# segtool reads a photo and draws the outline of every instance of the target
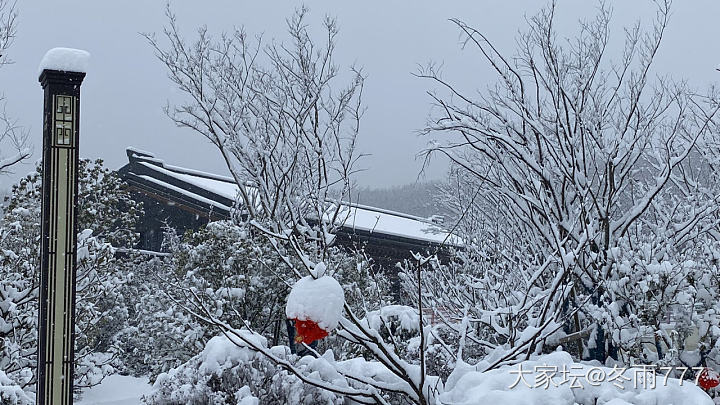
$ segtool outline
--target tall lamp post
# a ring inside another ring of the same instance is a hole
[[[84,51],[65,48],[56,48],[47,52],[41,63],[39,80],[44,91],[42,189],[40,285],[38,326],[39,330],[36,405],[71,405],[73,400],[75,307],[76,280],[78,165],[80,87],[84,78],[89,54]]]

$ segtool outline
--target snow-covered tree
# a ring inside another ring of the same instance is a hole
[[[239,187],[241,215],[250,221],[253,227],[268,234],[274,242],[288,243],[298,251],[301,238],[320,245],[320,260],[333,239],[330,234],[340,223],[343,210],[330,210],[327,203],[350,198],[351,178],[357,158],[356,143],[362,109],[360,102],[364,77],[355,68],[341,73],[334,61],[336,22],[329,18],[324,21],[325,37],[321,47],[309,34],[306,9],[301,9],[287,21],[291,44],[264,43],[260,37],[254,39],[241,28],[213,39],[205,27],[199,29],[199,39],[190,45],[183,39],[178,29],[175,16],[168,9],[169,25],[164,32],[169,46],[164,47],[154,35],[146,35],[159,60],[167,67],[169,78],[187,97],[179,104],[167,110],[167,114],[178,126],[192,129],[212,142],[217,148]],[[309,260],[304,260],[298,276],[314,267]]]
[[[118,259],[112,244],[132,245],[137,237],[133,229],[141,208],[130,198],[125,186],[118,176],[102,166],[102,161],[81,160],[79,171],[79,219],[78,252],[76,326],[76,387],[80,388],[96,384],[119,365],[117,339],[127,320],[126,298],[122,294],[121,288],[126,281],[127,264],[131,258]],[[41,174],[39,168],[14,186],[0,224],[0,350],[1,354],[0,369],[8,377],[26,390],[32,390],[35,382],[38,298],[41,191]]]
[[[656,75],[653,64],[670,17],[669,1],[659,1],[655,22],[645,30],[638,24],[626,30],[623,52],[613,61],[606,51],[612,49],[609,8],[603,3],[595,18],[581,23],[578,36],[568,41],[555,31],[555,3],[528,19],[528,29],[518,37],[516,54],[502,52],[484,34],[461,20],[452,20],[465,37],[464,46],[475,49],[496,75],[497,81],[481,91],[462,89],[431,65],[418,74],[433,82],[434,116],[424,132],[442,139],[431,143],[426,156],[443,155],[452,161],[451,183],[463,185],[447,192],[449,207],[455,211],[465,238],[471,243],[460,262],[443,268],[439,273],[427,274],[428,304],[446,314],[447,325],[468,343],[480,348],[493,359],[484,367],[491,369],[561,345],[570,347],[579,358],[635,364],[651,363],[695,366],[704,362],[717,341],[711,320],[716,300],[717,265],[712,264],[718,232],[718,185],[712,146],[717,144],[718,97],[714,89],[702,95],[684,83]],[[700,331],[701,345],[682,354],[687,336]]]
[[[21,269],[13,278],[2,281],[0,295],[0,337],[0,350],[3,354],[3,359],[0,363],[0,401],[12,404],[27,404],[32,403],[30,397],[24,394],[23,387],[30,383],[32,379],[31,374],[21,371],[22,375],[11,378],[5,374],[9,363],[6,356],[11,353],[17,359],[27,355],[20,342],[26,342],[33,337],[24,336],[11,340],[5,338],[15,325],[15,321],[9,321],[9,317],[15,317],[17,313],[14,307],[14,301],[18,296],[22,302],[26,289],[31,287],[21,278],[26,275],[26,269]],[[27,134],[6,112],[6,102],[5,97],[0,87],[0,175],[8,172],[12,167],[30,156],[30,151],[28,147]],[[0,68],[5,65],[11,63],[8,51],[16,36],[18,16],[15,2],[11,0],[0,0]],[[17,321],[24,327],[33,321],[24,317]],[[1,232],[0,238],[1,242],[8,238],[5,232]],[[28,247],[26,246],[19,246],[20,250]],[[21,365],[15,371],[22,369]],[[0,253],[4,257],[6,252]]]
[[[23,128],[19,126],[17,121],[9,116],[6,112],[6,100],[0,87],[0,174],[5,173],[14,165],[24,160],[30,156],[30,151],[28,141],[28,133]],[[0,67],[12,62],[8,55],[8,51],[16,36],[18,16],[16,4],[13,0],[0,0]]]
[[[287,282],[291,285],[299,278],[309,276],[315,278],[333,274],[338,270],[326,265],[336,230],[348,214],[340,202],[349,199],[357,155],[355,148],[362,110],[360,99],[364,77],[355,68],[341,74],[333,59],[337,26],[333,19],[325,19],[325,34],[321,41],[313,40],[307,21],[307,10],[301,9],[287,21],[290,43],[271,42],[265,45],[260,38],[253,39],[240,29],[215,39],[202,27],[196,41],[189,43],[180,35],[175,16],[168,12],[170,24],[165,30],[166,46],[153,35],[146,36],[168,71],[169,77],[186,96],[180,104],[167,110],[176,125],[190,128],[208,139],[216,146],[240,188],[237,223],[247,222],[255,232],[262,234],[294,276]],[[388,372],[377,374],[365,369],[344,368],[330,355],[326,365],[343,378],[337,381],[328,381],[296,366],[293,362],[280,358],[216,314],[211,303],[204,302],[198,294],[188,289],[186,308],[203,321],[219,327],[224,333],[263,355],[304,382],[363,403],[386,403],[385,396],[396,394],[417,403],[427,403],[438,380],[424,375],[423,360],[414,365],[398,357],[399,350],[392,341],[385,341],[377,331],[345,302],[337,334],[360,349]]]

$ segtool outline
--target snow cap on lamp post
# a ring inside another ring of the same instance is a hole
[[[73,401],[76,275],[77,259],[77,218],[80,104],[80,88],[88,66],[89,52],[66,48],[54,48],[46,53],[39,66],[39,80],[44,91],[42,174],[41,243],[38,323],[37,381],[36,405],[71,405]]]
[[[86,73],[89,65],[90,54],[86,51],[77,49],[60,47],[51,49],[44,55],[39,66],[38,73],[41,76],[44,70],[63,72]]]
[[[295,342],[309,344],[316,340],[326,337],[328,333],[337,327],[345,303],[343,290],[337,280],[330,276],[324,274],[325,266],[321,263],[315,266],[313,273],[321,277],[306,276],[297,281],[291,290],[287,300],[286,311],[287,318],[295,321],[296,335]]]

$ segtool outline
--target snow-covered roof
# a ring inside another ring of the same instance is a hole
[[[140,162],[140,164],[149,168],[187,183],[201,188],[231,200],[235,200],[237,196],[239,189],[236,183],[229,178],[225,180],[202,177],[181,172],[171,170],[165,167],[161,167],[147,162]]]
[[[38,73],[42,73],[43,70],[52,70],[83,73],[86,73],[89,65],[90,53],[83,50],[68,48],[64,48],[60,47],[51,49],[44,55],[39,66]]]
[[[381,209],[354,204],[344,207],[341,217],[344,227],[354,230],[358,230],[426,241],[439,244],[459,245],[459,238],[426,219]]]
[[[229,212],[230,208],[227,201],[235,201],[238,195],[239,188],[232,178],[166,164],[151,153],[128,147],[127,152],[130,162],[135,162],[143,173],[133,173],[136,177],[156,185],[173,191],[203,204]],[[367,233],[410,239],[430,244],[458,246],[462,245],[461,239],[427,219],[407,214],[356,204],[346,203],[342,205],[340,218],[343,228],[350,232],[359,231]]]

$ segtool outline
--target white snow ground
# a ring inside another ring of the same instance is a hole
[[[146,378],[138,378],[129,376],[111,375],[104,379],[100,385],[88,389],[83,392],[80,401],[75,402],[75,405],[142,405],[142,396],[150,392],[152,387]]]

